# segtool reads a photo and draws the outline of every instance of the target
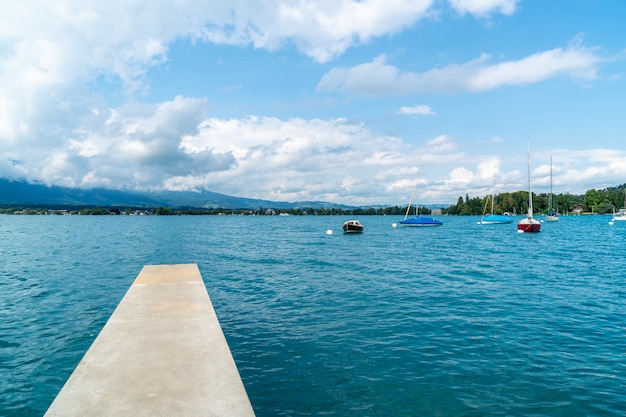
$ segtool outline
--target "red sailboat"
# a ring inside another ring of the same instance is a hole
[[[529,146],[528,148],[528,157],[527,155],[528,163],[528,193],[529,199],[528,212],[527,217],[522,219],[518,221],[517,228],[519,233],[526,232],[540,232],[541,224],[539,220],[533,218],[533,212],[532,197],[530,175],[530,165]]]

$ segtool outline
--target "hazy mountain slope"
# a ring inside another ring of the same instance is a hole
[[[255,209],[264,208],[285,209],[302,207],[319,208],[341,208],[348,209],[352,207],[324,202],[278,202],[229,196],[204,190],[197,192],[180,192],[172,191],[150,192],[134,192],[105,189],[90,189],[86,190],[73,188],[46,185],[6,179],[0,179],[0,204],[33,205],[80,205],[130,207],[155,207],[159,206],[170,207],[216,208],[235,209]]]

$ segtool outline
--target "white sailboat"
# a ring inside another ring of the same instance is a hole
[[[620,209],[619,208],[619,212],[614,214],[612,220],[613,221],[626,221],[626,188],[624,191],[625,196],[624,201],[624,208]]]
[[[552,205],[553,201],[552,182],[552,157],[551,155],[550,162],[550,181],[549,204],[548,213],[546,216],[546,221],[549,222],[555,222],[559,221],[558,206],[556,211],[553,210]]]

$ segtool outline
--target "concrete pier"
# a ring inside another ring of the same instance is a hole
[[[99,416],[168,416],[254,416],[254,413],[199,271],[196,264],[150,265],[144,267],[116,309],[46,413],[44,417]]]

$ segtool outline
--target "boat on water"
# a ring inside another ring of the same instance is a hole
[[[527,156],[528,164],[528,192],[529,200],[527,217],[524,218],[518,221],[517,228],[518,232],[522,233],[529,232],[540,232],[541,227],[541,223],[536,219],[533,216],[532,194],[531,190],[530,169],[530,163],[529,148],[528,150]]]
[[[402,221],[398,222],[403,226],[439,226],[444,223],[432,217],[420,216],[422,215],[417,215],[411,218],[406,218]]]
[[[546,221],[549,222],[555,222],[559,221],[558,207],[557,205],[557,210],[555,211],[552,206],[553,201],[552,182],[552,156],[550,159],[550,187],[549,196],[548,213],[546,216]]]
[[[513,222],[513,219],[508,215],[488,214],[490,215],[484,216],[483,216],[479,222],[479,223],[484,225],[487,224],[509,224]]]
[[[360,220],[349,220],[345,222],[344,223],[342,227],[345,234],[363,233],[364,226],[358,221]]]
[[[559,217],[558,213],[552,210],[549,210],[548,214],[546,216],[546,221],[549,222],[558,222],[560,217]]]
[[[614,214],[612,220],[613,221],[626,221],[626,209],[620,209],[620,211],[619,212]]]
[[[398,223],[403,226],[421,227],[438,226],[444,224],[440,221],[431,217],[423,216],[419,215],[419,204],[415,203],[415,213],[414,217],[409,218],[413,200],[417,190],[419,182],[419,174],[418,178],[415,183],[407,209],[405,215],[404,219]]]
[[[626,210],[622,209],[619,210],[621,211],[617,213],[613,216],[612,221],[626,221]]]
[[[492,187],[492,192],[486,201],[485,205],[481,219],[478,224],[488,225],[486,224],[510,224],[513,220],[510,216],[506,215],[494,214],[495,196],[493,190],[495,183],[495,171],[494,176]],[[490,214],[486,215],[488,205],[491,200],[491,209]]]
[[[626,190],[624,191],[625,195],[624,204],[624,208],[621,209],[620,208],[618,213],[614,213],[613,216],[612,221],[626,221]]]

